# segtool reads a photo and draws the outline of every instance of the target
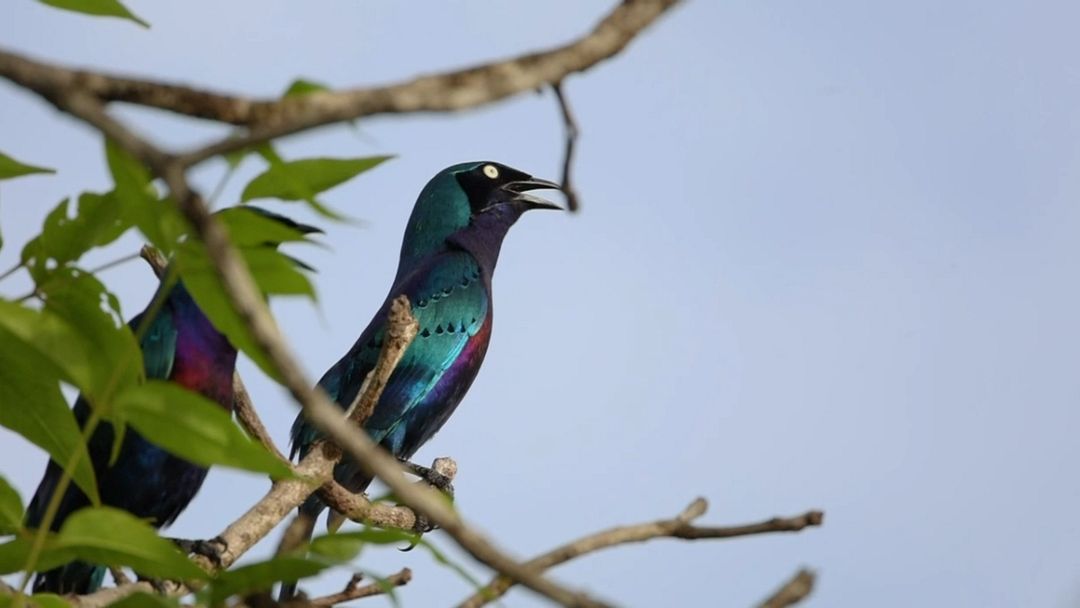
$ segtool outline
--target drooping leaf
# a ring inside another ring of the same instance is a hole
[[[291,470],[257,442],[252,440],[239,429],[226,411],[217,404],[198,394],[167,382],[152,380],[126,391],[117,399],[116,406],[128,423],[147,439],[174,454],[203,466],[220,465],[269,474],[276,478],[291,476]]]
[[[136,23],[145,28],[149,28],[150,24],[138,17],[117,0],[38,0],[44,4],[61,9],[96,16],[102,16],[122,18]]]
[[[25,164],[1,152],[0,153],[0,180],[35,174],[55,174],[56,171],[52,169]]]
[[[242,202],[263,198],[275,198],[292,201],[297,200],[314,201],[317,195],[357,176],[391,158],[390,156],[374,156],[361,158],[315,158],[290,161],[272,162],[270,167],[247,184],[241,196]]]
[[[128,566],[141,574],[154,577],[184,580],[208,578],[207,574],[192,562],[171,542],[160,537],[149,524],[124,511],[109,507],[94,507],[80,510],[67,519],[59,531],[56,541],[58,546],[69,550],[85,561],[113,566]]]
[[[0,342],[6,346],[0,349],[0,410],[0,425],[10,429],[46,451],[55,462],[66,467],[78,453],[77,465],[71,471],[72,479],[95,504],[100,503],[92,466],[77,423],[60,390],[58,369],[56,365],[20,337],[0,326]],[[6,310],[10,313],[10,303],[0,302]],[[12,319],[0,311],[0,319]]]
[[[23,505],[20,497],[17,491],[2,477],[0,477],[0,535],[7,535],[16,533],[22,526],[23,512]]]

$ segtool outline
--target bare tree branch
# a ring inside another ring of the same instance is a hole
[[[803,568],[797,573],[768,598],[759,604],[759,608],[783,608],[797,604],[809,596],[813,589],[815,578],[814,573]]]
[[[263,446],[280,460],[291,465],[290,461],[278,448],[258,415],[239,373],[234,373],[233,380],[234,402],[234,410],[237,419],[247,434],[260,442]]]
[[[351,600],[385,594],[388,588],[400,587],[409,583],[413,577],[410,569],[404,568],[399,572],[387,577],[383,581],[361,586],[359,585],[360,577],[353,577],[342,592],[316,598],[307,601],[302,605],[316,608],[326,608]],[[293,602],[288,602],[283,605],[289,607]]]
[[[561,189],[566,197],[569,211],[574,212],[578,211],[580,207],[579,199],[575,188],[572,183],[571,178],[572,167],[576,144],[579,133],[579,129],[569,104],[562,90],[562,85],[561,81],[551,85],[557,100],[564,123],[565,137],[565,146]]]
[[[61,68],[34,61],[7,51],[0,51],[0,76],[51,98],[63,90],[77,90],[102,102],[120,101],[153,107],[186,115],[247,127],[250,131],[180,155],[181,167],[188,167],[217,155],[246,148],[257,143],[323,125],[385,113],[445,112],[473,108],[563,80],[567,75],[587,69],[615,55],[678,0],[623,0],[586,35],[572,43],[545,51],[531,53],[507,60],[441,74],[430,75],[391,85],[312,94],[276,100],[259,100],[177,85]]]
[[[86,121],[145,163],[167,186],[172,197],[205,246],[228,299],[311,423],[369,472],[383,480],[400,499],[443,529],[478,561],[564,606],[597,606],[602,604],[549,580],[499,550],[444,503],[439,493],[423,485],[407,482],[397,461],[378,447],[358,427],[343,420],[340,411],[319,388],[314,389],[287,346],[241,257],[200,196],[188,186],[185,169],[212,156],[317,126],[376,114],[459,110],[474,107],[558,81],[570,73],[581,71],[616,53],[677,0],[624,0],[588,35],[569,45],[475,68],[419,78],[397,85],[332,93],[319,93],[276,101],[252,101],[177,87],[58,68],[0,51],[0,75],[36,92],[60,109]],[[340,453],[328,444],[319,444],[295,469],[306,478],[277,481],[267,495],[218,537],[226,545],[220,561],[226,568],[288,514],[317,485],[325,484]],[[126,101],[247,126],[251,131],[178,156],[163,152],[109,116],[103,105],[110,101]],[[215,568],[206,558],[196,558],[207,569]]]
[[[674,518],[635,525],[615,527],[580,538],[537,557],[525,563],[526,567],[539,571],[543,571],[589,553],[619,545],[642,542],[658,538],[671,538],[689,540],[727,538],[776,532],[797,532],[809,527],[820,526],[823,520],[823,513],[819,511],[810,511],[798,516],[789,518],[774,518],[759,523],[730,527],[697,527],[689,523],[705,514],[708,505],[704,498],[697,498]],[[459,604],[457,608],[478,608],[504,595],[515,584],[501,574],[468,599]]]

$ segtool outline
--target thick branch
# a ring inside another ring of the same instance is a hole
[[[697,498],[675,518],[628,526],[620,526],[586,536],[550,551],[525,563],[526,567],[539,571],[543,571],[589,553],[619,545],[642,542],[658,538],[672,538],[688,540],[726,538],[775,532],[797,532],[808,527],[819,526],[823,520],[823,512],[811,511],[792,518],[773,518],[759,523],[730,527],[697,527],[689,523],[705,514],[707,503],[704,498]],[[514,583],[503,576],[497,576],[488,585],[460,604],[457,608],[478,608],[504,595]]]
[[[6,51],[0,51],[0,76],[50,98],[62,96],[61,91],[79,91],[101,102],[121,101],[154,107],[186,115],[247,127],[251,130],[245,135],[229,138],[180,156],[182,166],[190,166],[216,155],[249,147],[253,144],[322,125],[385,113],[444,112],[473,108],[560,81],[570,74],[581,72],[620,52],[629,42],[679,0],[624,0],[585,36],[569,44],[546,51],[527,54],[512,59],[445,73],[425,76],[386,86],[317,93],[277,100],[261,100],[218,93],[183,86],[68,69],[37,62]]]

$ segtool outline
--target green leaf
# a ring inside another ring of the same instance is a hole
[[[132,333],[123,321],[116,301],[97,278],[78,269],[68,268],[57,273],[58,277],[39,287],[40,294],[45,303],[45,312],[64,320],[73,328],[89,357],[87,362],[91,369],[90,382],[77,384],[91,404],[107,413],[110,400],[124,387],[134,385],[142,379],[144,372],[142,353]]]
[[[107,138],[105,145],[106,160],[115,185],[112,195],[120,212],[129,225],[135,225],[151,243],[166,255],[171,254],[180,238],[188,232],[188,224],[174,204],[166,199],[162,199],[154,186],[151,172],[136,158]]]
[[[238,206],[224,209],[215,213],[215,217],[224,224],[234,245],[242,248],[269,244],[293,242],[310,242],[306,235],[302,232],[268,216],[253,211],[256,207],[242,207]]]
[[[220,465],[269,474],[276,479],[292,476],[291,470],[257,442],[252,440],[239,429],[225,410],[205,397],[168,382],[151,380],[142,385],[130,389],[117,398],[117,408],[128,423],[148,440],[174,454],[203,466]]]
[[[10,429],[46,451],[54,461],[66,467],[75,454],[79,453],[78,464],[71,472],[73,480],[90,498],[95,505],[99,502],[94,473],[79,427],[60,390],[57,366],[20,337],[0,326],[0,342],[6,346],[0,350],[0,404],[7,404],[0,408],[0,425]],[[0,313],[0,320],[11,320],[10,316]],[[15,305],[5,302],[0,302],[6,309]]]
[[[146,28],[151,27],[148,23],[135,15],[117,0],[38,0],[42,3],[60,9],[96,16],[116,17],[130,20]]]
[[[0,151],[0,180],[35,174],[56,174],[55,170],[48,168],[40,167],[22,163],[5,154]]]
[[[247,355],[269,376],[277,378],[273,368],[266,356],[257,345],[241,318],[233,309],[225,293],[224,288],[212,265],[203,245],[195,240],[188,240],[179,248],[176,262],[180,271],[180,277],[200,308],[218,330],[228,337],[231,343]],[[245,259],[258,286],[267,294],[282,294],[305,295],[314,298],[314,289],[307,277],[302,274],[291,259],[270,247],[258,246],[241,249],[241,253]]]
[[[316,158],[291,161],[273,162],[269,168],[249,182],[241,196],[242,202],[263,198],[276,198],[284,200],[299,200],[314,201],[315,196],[340,184],[388,160],[391,156],[374,156],[372,157],[343,159],[327,158]]]
[[[107,245],[121,236],[132,225],[122,217],[122,210],[111,195],[86,192],[79,196],[77,210],[72,218],[68,199],[62,200],[47,216],[40,234],[25,245],[20,256],[38,285],[44,282],[55,268],[77,261],[81,256],[92,248]]]
[[[324,84],[300,78],[292,82],[283,94],[283,97],[300,96],[316,92],[320,92],[330,90],[330,87]]]
[[[418,538],[417,534],[404,530],[386,529],[368,527],[361,530],[349,532],[342,532],[320,536],[311,541],[308,548],[311,553],[336,562],[345,562],[355,558],[366,544],[383,545],[402,543],[413,544]]]
[[[0,475],[0,535],[5,535],[14,534],[22,528],[22,523],[24,511],[22,502],[20,497],[16,490]]]
[[[0,574],[5,574],[22,570],[28,561],[33,542],[31,537],[20,537],[0,545]],[[58,545],[55,533],[46,533],[46,538],[41,552],[37,561],[37,570],[42,571],[51,569],[76,559],[76,555],[71,549]]]
[[[42,608],[70,608],[70,604],[61,596],[53,593],[37,593],[30,597],[30,604]]]
[[[302,557],[286,555],[265,561],[238,567],[222,573],[214,580],[209,590],[209,606],[219,605],[231,596],[245,594],[252,591],[268,589],[278,582],[292,582],[316,575],[335,564]]]
[[[56,540],[58,546],[70,550],[79,558],[87,562],[105,564],[111,566],[128,566],[145,576],[183,580],[198,579],[205,580],[209,576],[185,556],[173,543],[158,536],[155,530],[147,523],[122,510],[109,507],[94,507],[80,510],[67,519],[61,528]]]

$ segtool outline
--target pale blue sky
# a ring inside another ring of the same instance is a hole
[[[583,130],[576,172],[584,207],[581,215],[527,215],[508,238],[496,278],[497,322],[485,369],[453,419],[419,456],[453,455],[462,469],[456,486],[462,513],[523,558],[600,527],[672,515],[698,494],[712,503],[704,523],[736,523],[818,507],[827,510],[826,527],[796,535],[717,542],[656,542],[594,555],[553,571],[556,578],[628,606],[750,605],[803,564],[821,575],[811,606],[1070,606],[1080,602],[1080,486],[1072,472],[1080,456],[1080,331],[1077,262],[1080,251],[1080,9],[1074,2],[712,2],[697,0],[675,10],[618,57],[565,84]],[[12,0],[0,22],[0,44],[52,60],[272,96],[299,75],[338,86],[378,83],[561,43],[588,29],[613,3],[436,2],[403,4],[343,1],[128,2],[154,29],[60,13],[27,0]],[[366,221],[365,227],[331,226],[324,240],[332,249],[298,252],[317,267],[321,311],[301,302],[280,302],[275,309],[313,378],[344,353],[382,299],[395,269],[399,237],[415,196],[429,176],[453,162],[488,158],[557,179],[563,147],[555,103],[545,93],[458,115],[374,119],[289,139],[280,145],[286,156],[398,154],[399,158],[326,195],[326,201]],[[64,196],[109,185],[96,134],[6,83],[0,85],[0,149],[22,160],[58,168],[58,175],[5,182],[0,190],[1,267],[8,268],[47,210]],[[170,534],[212,536],[264,490],[264,480],[216,470]],[[362,565],[386,573],[408,565],[417,576],[400,594],[408,606],[445,605],[467,595],[469,586],[419,552],[369,553]],[[0,470],[29,498],[44,466],[43,453],[3,432]],[[123,112],[163,143],[190,145],[224,132],[205,124],[131,110]],[[295,408],[245,362],[246,377],[271,432],[284,443]],[[144,306],[154,286],[150,271],[134,263],[103,275],[132,315]],[[136,238],[88,257],[91,266],[137,249]],[[260,167],[252,160],[222,199],[228,202]],[[224,169],[211,164],[196,177],[208,191]],[[542,605],[520,590],[507,597],[508,606]],[[25,279],[0,282],[6,297],[26,291]],[[339,572],[312,590],[338,588],[347,576]]]

